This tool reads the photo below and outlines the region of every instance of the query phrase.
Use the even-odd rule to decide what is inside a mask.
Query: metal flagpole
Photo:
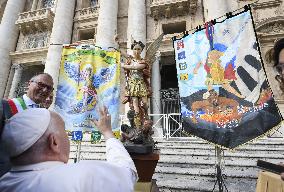
[[[216,146],[215,147],[215,155],[217,159],[216,166],[215,164],[216,168],[216,179],[213,190],[211,191],[214,192],[216,185],[218,182],[219,192],[223,192],[224,190],[228,192],[228,190],[225,184],[224,179],[224,174],[222,174],[222,164],[221,166],[222,160],[222,149],[220,147]]]
[[[74,163],[76,163],[80,161],[81,149],[81,141],[79,141],[77,146],[76,153],[76,157],[74,161]]]

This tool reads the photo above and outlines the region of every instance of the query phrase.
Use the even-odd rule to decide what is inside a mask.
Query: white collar
[[[32,100],[25,94],[23,95],[23,99],[27,107],[28,106],[29,108],[30,105],[37,104]]]
[[[34,164],[19,166],[12,166],[12,167],[10,171],[11,172],[20,172],[33,171],[37,171],[42,170],[49,169],[56,166],[63,165],[64,163],[65,162],[57,161],[45,161],[47,162],[42,162]]]

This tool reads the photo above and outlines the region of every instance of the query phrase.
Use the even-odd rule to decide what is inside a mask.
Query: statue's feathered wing
[[[149,64],[151,69],[153,62],[154,64],[155,58],[155,56],[162,42],[164,34],[163,33],[149,45],[146,51],[145,59]]]

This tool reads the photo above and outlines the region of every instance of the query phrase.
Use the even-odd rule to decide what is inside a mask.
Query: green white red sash
[[[3,105],[5,113],[6,119],[11,117],[17,113],[27,109],[27,107],[23,99],[24,98],[14,98],[12,99],[8,99],[6,105],[5,104]]]

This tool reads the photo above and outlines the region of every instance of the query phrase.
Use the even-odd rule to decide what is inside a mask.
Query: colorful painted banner
[[[77,134],[81,131],[84,132],[86,131],[95,133],[92,137],[95,143],[100,138],[100,135],[98,135],[96,127],[91,119],[98,119],[99,115],[98,111],[99,107],[106,106],[112,118],[112,128],[115,133],[119,132],[119,126],[120,82],[120,53],[116,51],[106,51],[96,47],[86,46],[81,45],[76,47],[66,46],[63,49],[60,69],[59,82],[57,89],[55,104],[55,110],[62,115],[65,121],[66,130],[73,132],[74,140],[82,140],[81,134]]]
[[[186,133],[197,136],[217,145],[227,148],[234,148],[238,146],[263,135],[279,125],[282,120],[268,84],[259,51],[251,15],[249,10],[214,25],[210,23],[205,25],[205,29],[196,32],[175,40],[174,43],[180,95],[181,99],[181,112],[183,124],[183,128]]]

